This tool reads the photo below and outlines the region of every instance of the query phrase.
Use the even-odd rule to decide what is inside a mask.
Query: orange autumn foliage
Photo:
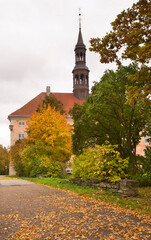
[[[36,112],[32,115],[31,119],[28,120],[27,125],[28,136],[28,140],[34,143],[41,142],[42,142],[48,146],[49,146],[53,147],[54,151],[56,148],[56,151],[64,153],[67,157],[67,155],[71,156],[71,138],[70,127],[67,123],[66,120],[65,115],[61,115],[60,112],[56,111],[55,108],[51,108],[49,105],[48,107],[40,108],[40,112]]]

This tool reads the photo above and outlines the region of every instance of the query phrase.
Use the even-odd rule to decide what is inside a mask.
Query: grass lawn
[[[139,188],[139,194],[137,198],[128,197],[126,198],[119,196],[118,194],[112,193],[109,191],[103,190],[99,190],[88,187],[78,186],[74,184],[69,183],[69,179],[49,178],[22,178],[24,179],[32,181],[37,183],[46,185],[61,189],[63,189],[73,191],[81,195],[92,198],[102,200],[117,207],[120,207],[128,209],[134,210],[138,213],[151,215],[151,187],[143,187]]]

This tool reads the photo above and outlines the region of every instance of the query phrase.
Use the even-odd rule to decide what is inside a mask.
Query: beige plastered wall
[[[136,154],[139,155],[144,156],[145,155],[145,151],[143,150],[145,150],[148,145],[149,147],[149,143],[145,143],[145,139],[146,138],[142,137],[139,143],[136,148]]]
[[[10,125],[12,125],[12,130],[10,132],[11,146],[14,145],[17,140],[19,140],[19,134],[25,134],[25,139],[27,136],[26,130],[27,124],[26,126],[27,118],[22,119],[20,118],[15,118],[17,119],[13,118],[15,119],[11,119]],[[19,125],[19,122],[25,122],[25,125]]]
[[[19,141],[19,134],[25,134],[25,138],[27,137],[26,128],[26,126],[27,118],[12,118],[10,121],[10,145],[13,146],[18,139]],[[16,170],[15,172],[14,166],[10,158],[9,171],[9,175],[16,175]],[[19,125],[19,122],[25,122],[25,125]]]

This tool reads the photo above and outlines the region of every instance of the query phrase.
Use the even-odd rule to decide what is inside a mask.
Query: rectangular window
[[[23,121],[19,121],[18,124],[20,126],[24,126],[25,124],[25,122]]]
[[[25,134],[19,134],[19,140],[24,139],[25,138]]]

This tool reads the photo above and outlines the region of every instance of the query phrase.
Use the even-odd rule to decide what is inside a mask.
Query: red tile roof
[[[38,105],[41,105],[47,93],[43,92],[41,93],[26,104],[22,107],[9,115],[8,118],[13,117],[28,117],[32,115],[37,109]],[[82,104],[84,101],[85,100],[80,100],[76,98],[73,94],[74,93],[51,93],[51,94],[55,95],[57,99],[61,101],[63,105],[66,112],[68,113],[70,109],[72,109],[74,105],[74,103]]]

